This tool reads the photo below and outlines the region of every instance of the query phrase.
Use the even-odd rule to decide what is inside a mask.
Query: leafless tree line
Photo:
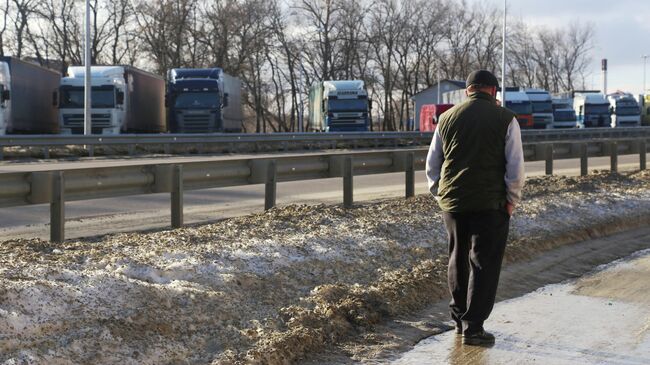
[[[436,83],[438,78],[463,80],[472,69],[483,68],[500,73],[501,35],[502,16],[499,9],[480,3],[471,5],[461,0],[90,0],[92,32],[91,44],[93,64],[131,64],[164,75],[168,69],[176,67],[222,67],[227,73],[241,77],[245,88],[244,100],[248,117],[247,130],[259,132],[296,131],[301,101],[307,102],[308,87],[316,80],[341,79],[361,79],[365,81],[374,104],[374,128],[384,130],[404,130],[408,119],[413,118],[411,96]],[[0,0],[0,54],[32,58],[43,65],[65,71],[68,65],[82,64],[84,0]],[[593,45],[594,32],[590,25],[576,23],[553,29],[528,26],[517,21],[509,30],[507,81],[512,85],[542,87],[554,92],[583,87]]]

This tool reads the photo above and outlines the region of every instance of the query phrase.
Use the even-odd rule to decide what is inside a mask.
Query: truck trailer
[[[608,94],[608,99],[610,104],[611,120],[611,125],[613,128],[618,127],[626,127],[641,126],[641,111],[638,103],[632,94],[621,92],[617,92],[615,93]]]
[[[573,94],[573,98],[574,102],[573,106],[578,118],[578,122],[581,127],[610,127],[611,123],[610,109],[610,103],[600,91],[575,91]]]
[[[522,90],[525,92],[532,104],[533,128],[538,129],[546,129],[553,128],[554,118],[552,103],[552,97],[547,90],[530,88]]]
[[[419,131],[424,132],[428,132],[435,131],[441,114],[450,109],[455,105],[452,104],[425,104],[421,106],[420,112]]]
[[[91,134],[149,133],[163,133],[167,131],[164,109],[164,78],[130,66],[91,66]],[[85,66],[73,66],[68,68],[68,76],[61,79],[60,94],[60,115],[61,133],[66,134],[84,134],[84,92]]]
[[[309,131],[321,131],[325,132],[344,131],[368,131],[370,128],[370,110],[372,107],[369,101],[367,92],[364,86],[364,82],[360,80],[347,80],[333,81],[329,81],[315,82],[312,86],[309,93],[309,123],[308,127]]]
[[[60,73],[13,57],[0,57],[0,135],[7,134],[57,134],[59,130],[57,107],[58,101],[58,88],[61,77]]]
[[[167,84],[167,91],[165,97],[169,127],[172,133],[199,133],[232,132],[238,133],[242,131],[243,118],[241,100],[241,82],[238,78],[225,74],[221,68],[191,69],[176,68],[168,71]]]

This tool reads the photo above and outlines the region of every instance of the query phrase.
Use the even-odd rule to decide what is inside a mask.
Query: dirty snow
[[[15,240],[0,242],[0,364],[36,364],[107,363],[138,364],[282,363],[295,361],[324,345],[355,334],[355,328],[366,327],[394,315],[416,309],[444,293],[446,238],[438,209],[430,196],[419,196],[413,199],[395,199],[363,204],[347,211],[338,206],[290,206],[251,216],[229,219],[218,223],[143,234],[119,234],[55,245],[39,240]],[[513,219],[507,261],[522,259],[553,246],[608,232],[608,227],[639,224],[650,221],[650,172],[619,175],[598,174],[583,178],[549,177],[529,179],[525,191],[525,200]]]

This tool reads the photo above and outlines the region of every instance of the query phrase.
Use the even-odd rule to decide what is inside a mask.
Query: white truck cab
[[[91,94],[92,106],[91,110],[92,128],[92,134],[118,134],[124,130],[126,103],[128,102],[124,96],[126,91],[125,70],[123,66],[91,66],[91,79],[92,89]],[[61,79],[60,96],[60,122],[62,134],[84,134],[84,90],[85,70],[84,66],[70,66],[68,70],[68,76]]]
[[[608,99],[610,104],[611,118],[611,125],[613,128],[618,127],[626,127],[641,126],[641,112],[639,106],[639,104],[632,94],[621,92],[615,92],[617,93],[608,94]]]

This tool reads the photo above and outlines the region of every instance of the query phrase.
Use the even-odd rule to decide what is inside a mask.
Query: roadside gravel
[[[0,242],[0,364],[71,364],[75,363],[168,364],[292,363],[324,347],[350,337],[389,318],[414,311],[445,295],[446,237],[437,206],[431,197],[425,195],[410,199],[394,199],[361,204],[347,211],[340,206],[289,206],[254,215],[228,219],[217,223],[148,233],[110,235],[84,240],[72,240],[56,245],[40,240],[15,240]],[[507,262],[522,260],[554,247],[650,222],[650,172],[620,174],[597,173],[586,177],[547,177],[527,179],[523,203],[512,220]]]

